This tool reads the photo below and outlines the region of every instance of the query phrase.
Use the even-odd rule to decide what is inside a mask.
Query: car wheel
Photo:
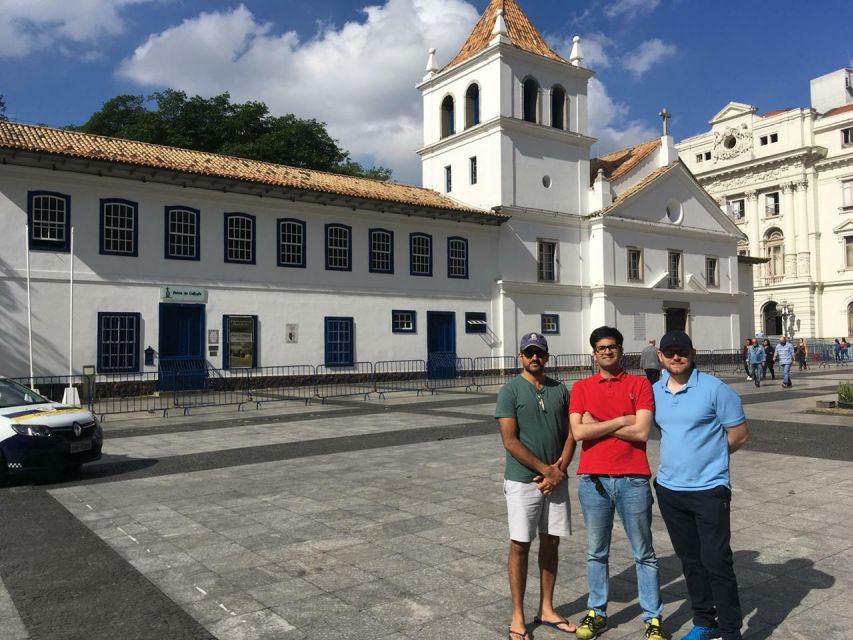
[[[5,457],[1,448],[0,451],[0,486],[6,486],[8,479],[8,469]]]

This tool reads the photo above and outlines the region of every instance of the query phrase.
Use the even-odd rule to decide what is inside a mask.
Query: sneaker
[[[590,640],[600,635],[607,627],[607,617],[596,614],[594,610],[589,610],[587,615],[581,620],[576,631],[576,637],[580,640]]]
[[[719,629],[715,627],[710,627],[694,626],[689,633],[681,638],[680,640],[722,640],[719,634]]]
[[[746,379],[747,381],[751,381],[754,379],[750,376],[747,376]]]
[[[663,632],[662,625],[660,618],[653,618],[645,623],[645,633],[644,638],[647,640],[669,640],[668,636]]]

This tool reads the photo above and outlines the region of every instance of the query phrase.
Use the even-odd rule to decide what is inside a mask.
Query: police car
[[[50,401],[30,389],[7,378],[0,377],[0,482],[5,481],[8,476],[37,471],[68,469],[77,468],[84,463],[100,459],[103,441],[102,429],[96,418],[90,411]]]

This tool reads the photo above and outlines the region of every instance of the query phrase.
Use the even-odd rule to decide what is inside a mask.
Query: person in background
[[[746,339],[744,345],[741,350],[741,358],[744,368],[746,375],[746,380],[752,380],[751,369],[748,358],[748,351],[752,343],[751,339]]]
[[[549,359],[548,344],[544,336],[537,333],[527,333],[521,339],[518,358],[523,368],[522,373],[503,386],[498,394],[495,413],[505,451],[504,495],[506,500],[510,542],[508,572],[512,604],[512,616],[508,633],[509,640],[530,640],[524,616],[523,603],[528,571],[528,557],[532,541],[539,535],[540,602],[535,622],[565,633],[574,633],[576,626],[559,615],[553,608],[553,594],[558,565],[558,550],[560,538],[571,534],[570,505],[566,469],[575,451],[575,441],[568,435],[568,392],[563,383],[546,376],[545,368]]]
[[[774,351],[774,360],[778,362],[782,369],[783,379],[782,388],[790,388],[792,385],[790,377],[790,369],[794,359],[794,349],[792,344],[788,342],[786,336],[781,335]]]
[[[840,344],[840,361],[844,362],[849,360],[849,344],[846,338],[842,338]]]
[[[833,347],[834,357],[836,362],[841,362],[841,357],[840,355],[841,351],[841,346],[840,342],[838,338],[834,339]]]
[[[730,468],[730,456],[748,441],[749,434],[741,401],[733,389],[715,377],[699,371],[694,365],[695,351],[690,337],[681,331],[670,331],[659,342],[661,360],[665,370],[660,381],[653,388],[655,399],[655,422],[660,432],[660,462],[654,485],[660,512],[670,536],[676,554],[681,562],[695,626],[680,640],[741,640],[742,615],[731,547],[730,507],[732,499]]]
[[[762,345],[765,353],[765,360],[763,365],[762,378],[763,380],[766,376],[767,372],[769,371],[772,380],[775,380],[774,361],[774,350],[769,340],[765,338]]]
[[[747,353],[747,359],[751,374],[750,378],[754,383],[755,387],[760,387],[761,377],[766,355],[763,346],[758,343],[757,339],[753,338],[750,342],[750,346]]]
[[[652,386],[660,377],[661,365],[657,354],[657,350],[655,346],[655,338],[648,339],[648,345],[642,350],[640,358],[640,366],[644,371],[646,376]]]
[[[808,369],[808,347],[803,338],[799,338],[795,350],[795,355],[798,366],[800,372]]]

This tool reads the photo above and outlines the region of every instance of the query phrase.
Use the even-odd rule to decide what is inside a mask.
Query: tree
[[[3,95],[0,95],[0,121],[5,120],[7,119],[6,114],[5,116],[6,106],[5,101]]]
[[[84,132],[254,159],[288,165],[384,180],[390,179],[392,170],[382,167],[366,168],[351,159],[349,152],[340,148],[339,143],[328,134],[325,124],[314,119],[301,119],[292,114],[278,117],[272,116],[263,102],[232,103],[227,92],[210,98],[188,97],[185,92],[168,89],[154,94],[147,99],[140,95],[120,95],[108,101],[81,126],[71,128]],[[146,102],[153,103],[154,108],[146,108]]]

